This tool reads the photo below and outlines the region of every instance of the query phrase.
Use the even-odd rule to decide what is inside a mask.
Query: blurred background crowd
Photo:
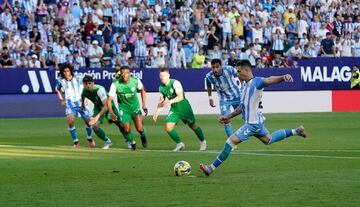
[[[212,59],[221,59],[224,65],[234,65],[239,59],[248,59],[252,65],[259,68],[276,67],[296,67],[297,60],[303,58],[330,57],[360,57],[360,0],[214,0],[43,0],[0,0],[0,66],[6,68],[16,67],[37,68],[57,68],[66,63],[72,63],[75,68],[84,67],[96,68],[101,67],[114,67],[118,65],[128,65],[132,67],[153,68],[162,67],[195,69],[209,67]]]

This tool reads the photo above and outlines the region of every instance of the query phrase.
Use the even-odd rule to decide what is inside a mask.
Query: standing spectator
[[[360,57],[360,38],[356,38],[355,41],[354,45],[353,46],[354,53],[354,57]]]
[[[90,68],[100,68],[101,66],[100,60],[102,59],[104,52],[103,54],[103,49],[99,46],[99,42],[97,40],[93,40],[92,42],[92,46],[90,46],[89,50],[90,64]]]
[[[342,39],[341,46],[342,44],[340,55],[341,53],[341,57],[352,57],[354,56],[354,52],[353,48],[355,43],[351,38],[351,34],[349,33],[348,32],[343,40]]]
[[[259,22],[257,22],[256,21],[255,26],[256,27],[252,28],[252,43],[255,43],[255,40],[258,39],[259,43],[262,44],[263,44],[264,40],[263,42],[263,34],[264,36],[263,28],[261,27]]]
[[[174,27],[173,27],[172,31],[167,35],[168,39],[170,39],[170,46],[169,53],[171,54],[173,50],[176,50],[178,42],[180,42],[182,38],[183,40],[184,35]]]
[[[29,32],[30,41],[33,42],[37,42],[41,40],[41,35],[39,31],[38,30],[37,26],[34,26],[32,31]]]
[[[232,40],[231,35],[232,37],[232,22],[231,17],[226,15],[227,14],[222,14],[224,15],[220,16],[220,20],[221,24],[223,37],[222,48],[226,48]],[[227,42],[228,44],[226,44]]]
[[[232,26],[232,33],[235,39],[235,37],[241,38],[244,38],[244,21],[242,17],[243,16],[236,16],[235,19],[235,21],[233,21]]]
[[[319,23],[319,19],[316,15],[314,18],[314,21],[311,23],[310,28],[310,34],[313,35],[318,36],[318,33],[320,29],[321,25],[320,21]]]
[[[211,30],[207,35],[206,38],[208,41],[207,49],[209,50],[213,50],[214,49],[214,45],[218,44],[220,43],[220,39],[216,36],[215,31],[216,33],[216,28],[217,27],[213,26],[212,25]]]
[[[283,15],[284,23],[285,26],[290,23],[290,18],[292,18],[295,23],[297,19],[296,18],[296,14],[294,12],[294,6],[290,5],[292,6],[289,6],[288,8]]]
[[[335,57],[335,51],[334,42],[331,37],[331,33],[330,35],[329,31],[326,35],[326,39],[323,39],[321,42],[321,52],[322,56],[327,57]]]
[[[167,64],[167,59],[166,59],[168,55],[167,47],[166,46],[166,42],[158,42],[156,47],[152,49],[152,58],[151,56],[152,63],[155,62],[155,64],[152,64],[152,66],[157,67],[165,67]]]
[[[94,8],[93,17],[92,15],[92,20],[95,24],[102,25],[103,25],[103,12],[101,8],[101,4],[100,6],[97,2],[94,2],[93,6]]]
[[[103,24],[101,31],[102,29],[102,34],[105,45],[107,43],[110,43],[112,36],[113,32],[111,23],[109,21],[108,17],[104,17],[104,26]]]
[[[124,7],[124,3],[120,2],[119,5],[118,9],[114,11],[114,15],[112,21],[113,24],[115,28],[115,32],[121,32],[127,34],[128,32],[128,26],[127,21],[129,17],[127,12],[126,12]]]
[[[341,37],[337,37],[335,40],[334,46],[335,48],[335,56],[337,57],[341,57],[342,45],[342,39]]]
[[[342,20],[341,22],[342,17],[338,12],[335,17],[335,21],[333,22],[334,28],[333,32],[335,36],[340,37],[342,36],[343,25]]]
[[[59,44],[54,52],[55,52],[56,56],[55,66],[56,68],[60,68],[67,63],[67,58],[70,54],[69,48],[65,46],[65,40],[63,39],[61,39]]]
[[[143,33],[139,31],[138,36],[135,42],[135,48],[134,52],[136,64],[140,67],[143,68],[145,68],[147,64],[147,49],[145,41],[143,37]]]
[[[284,36],[280,31],[278,28],[275,33],[274,35],[273,33],[272,39],[273,43],[272,46],[272,50],[273,50],[275,54],[279,54],[282,55],[284,51],[284,41],[285,37]]]
[[[299,39],[303,38],[303,35],[307,35],[308,34],[309,26],[306,20],[307,20],[306,16],[304,14],[298,22],[297,25],[298,31],[297,35]],[[331,23],[330,21],[329,24]]]
[[[296,38],[297,38],[298,33],[298,29],[296,24],[294,20],[295,19],[291,17],[290,19],[289,17],[289,22],[286,26],[286,29],[285,29],[287,36],[287,38],[292,40]]]
[[[205,58],[203,49],[200,49],[198,53],[194,54],[193,58],[192,59],[192,68],[199,69],[197,68],[201,68],[205,61]]]
[[[183,50],[182,45],[180,41],[177,45],[177,49],[173,51],[172,55],[171,56],[171,67],[176,68],[186,68],[186,59],[184,49]]]

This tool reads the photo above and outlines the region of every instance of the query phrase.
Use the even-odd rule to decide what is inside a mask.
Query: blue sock
[[[92,136],[92,128],[88,126],[86,126],[86,134],[88,139],[91,139],[92,138],[91,134]]]
[[[293,133],[291,129],[281,129],[276,131],[271,134],[272,137],[268,144],[270,144],[274,143],[278,141],[280,141],[287,137],[289,137],[293,135]]]
[[[75,126],[71,128],[69,128],[69,130],[70,134],[73,141],[74,142],[78,142],[77,134]]]
[[[212,165],[215,167],[217,167],[221,165],[223,161],[224,162],[227,159],[230,153],[231,153],[232,147],[228,142],[229,141],[227,141],[224,146],[223,150],[221,151],[213,162]]]
[[[226,135],[228,136],[226,137],[230,137],[233,133],[233,129],[231,124],[229,123],[224,125]]]

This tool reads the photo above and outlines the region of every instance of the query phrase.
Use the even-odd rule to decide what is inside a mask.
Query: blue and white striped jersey
[[[245,122],[245,123],[252,124],[260,124],[264,122],[265,121],[265,117],[264,117],[259,109],[259,104],[261,101],[263,91],[264,87],[264,81],[265,79],[261,77],[254,77],[254,78],[250,80],[247,82],[242,83],[241,90],[241,96],[240,103],[242,111],[242,115]]]
[[[225,66],[223,67],[222,68],[222,74],[218,77],[213,74],[213,71],[211,71],[205,76],[208,85],[210,84],[214,85],[215,88],[218,94],[220,101],[220,103],[229,101],[238,100],[240,99],[240,82],[237,76],[237,72],[234,67],[229,66]]]
[[[60,92],[63,88],[63,90],[65,94],[66,106],[69,107],[80,107],[81,105],[81,96],[83,89],[83,82],[81,77],[77,76],[74,75],[71,81],[69,81],[63,78],[60,78],[57,83],[56,87]]]

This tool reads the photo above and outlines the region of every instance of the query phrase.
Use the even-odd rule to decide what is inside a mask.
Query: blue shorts
[[[231,107],[232,107],[234,111],[240,104],[240,102],[238,101],[230,101],[226,102],[220,102],[220,107],[221,115],[225,116],[226,115],[230,114],[231,112]]]
[[[72,115],[76,117],[78,113],[79,113],[84,120],[88,120],[90,119],[90,115],[87,109],[86,108],[82,109],[80,108],[82,107],[77,107],[67,106],[65,110],[67,116],[68,115]]]
[[[264,123],[260,124],[251,124],[245,123],[244,125],[235,132],[235,134],[239,139],[239,140],[243,142],[248,140],[250,138],[248,137],[254,136],[260,138],[258,137],[263,137],[269,133],[268,129],[264,126]]]
[[[230,39],[231,39],[232,35],[232,33],[230,32],[223,32],[223,39],[227,38]]]

